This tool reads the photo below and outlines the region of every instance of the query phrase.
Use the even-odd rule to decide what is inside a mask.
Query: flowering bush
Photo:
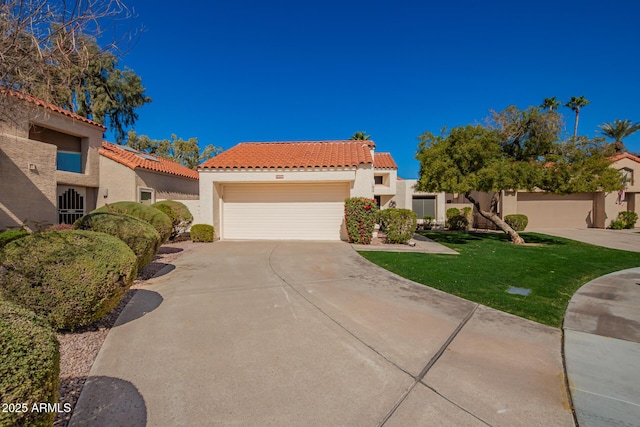
[[[349,241],[358,244],[370,244],[375,223],[377,216],[377,206],[375,200],[361,197],[353,197],[345,200],[345,220]]]

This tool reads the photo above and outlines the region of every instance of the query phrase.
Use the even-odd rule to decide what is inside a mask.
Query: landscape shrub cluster
[[[172,240],[186,232],[193,221],[193,217],[187,206],[180,202],[169,200],[165,200],[150,205],[159,210],[167,215],[171,221],[172,225],[172,230],[169,239]]]
[[[472,225],[473,217],[473,211],[471,207],[466,207],[461,210],[457,208],[451,208],[447,209],[446,214],[446,225],[450,230],[461,231],[468,231]]]
[[[358,244],[370,244],[374,228],[377,218],[377,205],[375,200],[361,197],[353,197],[345,200],[345,222],[349,241]]]
[[[617,230],[626,229],[631,229],[635,228],[635,225],[638,219],[638,214],[634,212],[630,211],[623,211],[618,214],[615,220],[612,221],[609,228]]]
[[[378,220],[382,231],[386,232],[386,242],[389,243],[405,244],[412,238],[415,232],[417,224],[417,217],[413,210],[390,208],[379,211],[378,216]]]
[[[137,258],[137,267],[139,271],[151,261],[160,248],[161,243],[160,236],[154,227],[148,223],[130,215],[117,213],[95,211],[78,219],[73,225],[73,229],[106,233],[122,240],[133,251]]]
[[[31,411],[33,404],[44,403],[54,404],[58,401],[59,381],[59,345],[54,331],[46,321],[30,311],[5,301],[0,301],[0,362],[0,402],[8,404],[21,405],[20,410],[0,411],[0,426],[52,426],[56,412],[43,412]]]
[[[506,215],[504,219],[507,224],[514,230],[518,232],[525,230],[528,224],[528,217],[523,214],[509,214],[511,215]]]
[[[165,243],[170,237],[172,230],[172,221],[166,214],[151,206],[135,202],[116,202],[104,206],[94,211],[95,212],[107,212],[127,214],[147,222],[153,226],[159,234],[161,238],[161,244]]]
[[[23,237],[29,234],[26,230],[8,230],[0,232],[0,250],[7,244],[12,241]]]
[[[191,240],[194,242],[213,242],[214,238],[214,227],[210,225],[206,224],[196,224],[191,227],[190,234]]]

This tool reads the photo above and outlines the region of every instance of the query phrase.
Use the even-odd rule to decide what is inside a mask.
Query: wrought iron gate
[[[85,212],[84,201],[84,197],[72,188],[71,188],[58,196],[58,211],[59,217],[58,222],[61,224],[73,224],[75,221],[83,216]]]

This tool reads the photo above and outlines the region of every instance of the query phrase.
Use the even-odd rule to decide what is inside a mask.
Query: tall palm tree
[[[366,135],[366,132],[364,131],[357,131],[359,132],[355,132],[353,136],[349,139],[352,140],[368,140],[370,139],[370,135]]]
[[[622,139],[627,137],[640,130],[640,122],[634,123],[627,119],[623,120],[615,119],[613,123],[609,122],[599,125],[600,131],[602,134],[614,140],[614,148],[617,153],[627,151]]]
[[[556,96],[551,98],[544,98],[543,103],[539,107],[544,109],[548,108],[551,113],[554,109],[556,109],[561,105],[561,101],[557,100]]]
[[[574,139],[577,135],[580,109],[590,103],[584,96],[576,97],[574,96],[564,105],[569,108],[575,112],[576,116],[574,128]]]

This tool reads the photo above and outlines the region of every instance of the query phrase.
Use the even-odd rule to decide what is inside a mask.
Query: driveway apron
[[[573,426],[575,422],[568,402],[562,364],[560,331],[482,306],[403,279],[362,259],[348,244],[341,242],[258,242],[226,241],[206,245],[176,260],[174,271],[155,279],[130,301],[105,341],[82,392],[71,421],[71,426],[316,425],[374,426],[383,425]]]

